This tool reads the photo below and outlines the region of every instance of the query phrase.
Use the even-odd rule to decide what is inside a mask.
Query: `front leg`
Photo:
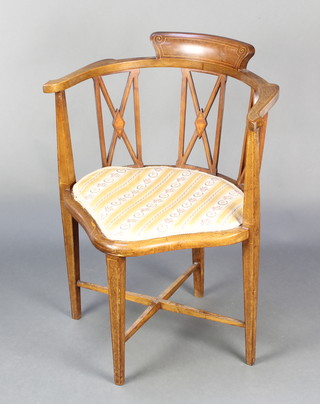
[[[109,255],[107,255],[106,258],[109,295],[109,301],[110,321],[112,342],[114,373],[114,380],[115,384],[120,385],[124,384],[125,378],[125,301],[126,279],[126,258]]]

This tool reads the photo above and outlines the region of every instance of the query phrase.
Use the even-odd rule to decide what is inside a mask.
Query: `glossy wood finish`
[[[107,59],[91,64],[57,80],[52,80],[43,85],[43,91],[46,93],[56,93],[67,89],[90,78],[137,69],[165,67],[180,68],[185,68],[196,71],[200,71],[211,74],[224,74],[239,80],[253,88],[258,98],[248,113],[248,123],[251,129],[255,129],[262,125],[262,119],[266,113],[270,110],[277,100],[279,93],[279,88],[277,85],[268,83],[262,78],[247,70],[236,70],[225,66],[218,63],[200,62],[196,60],[176,58],[137,58],[135,59],[113,60]]]
[[[124,384],[125,342],[131,337],[155,314],[161,309],[245,328],[246,354],[246,363],[252,365],[255,360],[260,232],[259,176],[266,130],[268,112],[277,100],[279,89],[277,85],[271,84],[246,69],[248,62],[254,53],[254,48],[249,44],[222,37],[200,34],[155,32],[150,37],[156,52],[156,57],[118,60],[108,59],[91,64],[60,79],[51,81],[44,85],[44,92],[56,94],[59,185],[72,315],[76,319],[81,317],[80,288],[85,288],[109,295],[115,384]],[[147,240],[126,242],[107,239],[89,214],[73,197],[72,188],[76,180],[68,118],[65,90],[87,79],[93,78],[102,166],[111,166],[118,141],[123,141],[135,167],[144,167],[141,128],[139,85],[138,78],[145,68],[176,68],[181,70],[180,123],[176,166],[199,170],[227,179],[244,191],[244,209],[242,226],[224,231],[180,235]],[[243,255],[244,321],[187,306],[168,300],[179,287],[193,274],[194,296],[201,297],[204,293],[204,248],[233,244],[242,242]],[[192,265],[167,288],[156,297],[125,291],[126,258],[186,248],[192,249]],[[227,81],[228,77],[236,79],[251,87],[243,144],[237,178],[230,178],[219,172],[219,159]],[[78,223],[84,228],[95,247],[106,254],[108,281],[108,287],[94,284],[80,280]],[[119,107],[114,106],[103,76],[117,74],[127,74],[127,80]],[[194,75],[199,73],[207,74],[214,79],[210,94],[204,105],[200,104],[194,79]],[[125,332],[125,299],[148,306],[138,319]],[[130,91],[133,95],[135,135],[132,145],[126,133],[125,112]],[[206,167],[191,166],[188,161],[197,140],[201,141],[206,158]],[[112,118],[113,134],[107,143],[105,136],[105,125],[102,105],[105,101]],[[194,110],[194,128],[187,142],[186,131],[187,104],[190,100]],[[207,128],[210,110],[215,102],[218,103],[214,137],[210,139]]]
[[[252,45],[232,39],[216,36],[203,34],[185,33],[179,34],[168,32],[156,32],[151,35],[151,40],[156,51],[157,57],[162,58],[178,57],[212,63],[218,63],[233,68],[237,70],[246,68],[248,62],[253,55],[255,51]]]

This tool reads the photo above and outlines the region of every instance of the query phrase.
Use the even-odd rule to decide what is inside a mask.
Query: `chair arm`
[[[55,93],[60,91],[64,91],[64,90],[73,86],[89,78],[93,77],[98,74],[100,69],[115,62],[115,59],[105,59],[100,61],[92,63],[69,74],[61,78],[54,80],[49,81],[43,85],[43,93]]]
[[[265,82],[257,87],[257,92],[258,98],[257,100],[249,111],[247,116],[249,128],[251,130],[255,130],[259,127],[263,125],[263,118],[268,112],[276,102],[279,96],[279,86],[275,84],[270,84]]]
[[[137,57],[139,58],[119,59],[106,59],[92,63],[69,74],[59,79],[52,80],[44,84],[43,89],[43,93],[56,93],[67,89],[81,82],[94,77],[109,74],[126,71],[143,67],[161,67],[164,63],[153,57]]]

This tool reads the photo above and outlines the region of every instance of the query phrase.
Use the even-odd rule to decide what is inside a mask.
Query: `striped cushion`
[[[126,241],[136,241],[181,234],[217,231],[238,227],[242,223],[243,193],[237,187],[224,179],[194,170],[160,166],[139,168],[119,167],[107,167],[100,169],[85,176],[74,185],[73,190],[74,197],[90,214],[95,220],[103,233],[108,239]]]

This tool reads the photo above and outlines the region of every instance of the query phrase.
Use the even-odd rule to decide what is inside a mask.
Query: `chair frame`
[[[120,385],[124,383],[125,342],[149,319],[160,309],[193,316],[245,328],[246,363],[251,365],[255,362],[256,350],[256,330],[260,237],[260,194],[259,177],[268,113],[278,98],[279,88],[246,69],[247,63],[254,53],[252,45],[230,39],[202,34],[156,32],[150,36],[156,52],[156,57],[117,60],[107,59],[91,64],[60,79],[51,81],[44,85],[44,93],[55,93],[59,182],[61,209],[72,315],[72,319],[81,319],[80,288],[86,288],[109,295],[109,300],[115,383]],[[182,80],[179,141],[177,166],[200,170],[225,178],[244,191],[243,223],[239,227],[224,231],[179,235],[140,241],[117,241],[107,239],[87,211],[73,198],[72,188],[76,181],[65,90],[87,79],[93,79],[96,102],[102,166],[111,166],[114,150],[119,139],[123,140],[133,161],[133,167],[143,167],[142,152],[138,77],[141,68],[168,67],[182,69]],[[201,297],[204,293],[204,248],[233,244],[242,242],[243,260],[244,309],[244,321],[183,305],[168,300],[190,275],[194,276],[194,296]],[[227,76],[233,77],[251,87],[242,154],[238,178],[234,180],[218,172],[218,166],[224,99],[224,91]],[[192,249],[192,266],[158,296],[154,297],[126,291],[126,258],[179,249]],[[95,247],[106,254],[108,287],[85,282],[80,279],[78,222],[84,228]],[[103,76],[127,71],[129,75],[120,108],[115,109],[103,80]],[[217,76],[217,82],[204,109],[200,108],[191,72],[203,72]],[[124,130],[125,122],[123,118],[129,92],[133,88],[136,140],[136,152],[132,146]],[[186,113],[186,99],[188,89],[191,94],[196,116],[195,131],[186,149],[184,138]],[[219,102],[214,149],[211,153],[206,130],[206,118],[219,92]],[[106,151],[101,103],[101,94],[106,102],[112,115],[114,131],[109,152]],[[187,160],[197,139],[203,139],[208,168],[187,165]],[[125,330],[125,300],[137,302],[148,307],[129,329]]]

